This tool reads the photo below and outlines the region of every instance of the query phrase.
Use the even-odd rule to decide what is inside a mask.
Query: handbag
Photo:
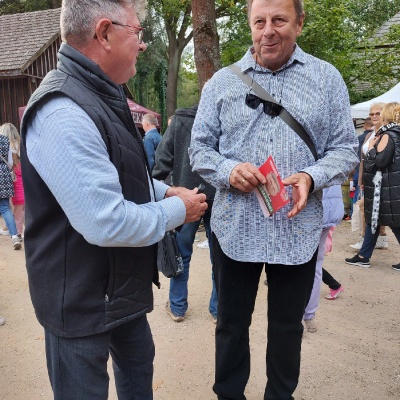
[[[17,178],[16,179],[16,175],[13,169],[9,167],[8,163],[6,161],[3,157],[3,156],[0,155],[0,157],[6,165],[10,171],[10,174],[13,182],[15,182]]]
[[[310,150],[314,157],[315,161],[319,160],[318,159],[317,152],[313,143],[309,135],[301,124],[281,105],[264,89],[246,73],[242,72],[240,68],[235,64],[233,64],[228,67],[246,84],[252,89],[257,96],[263,100],[276,104],[282,107],[282,111],[279,113],[279,117],[291,128],[295,131],[298,136],[303,140]]]
[[[167,278],[174,277],[182,273],[184,268],[183,264],[183,260],[178,247],[176,239],[176,235],[175,231],[167,231],[163,239],[158,243],[157,264],[158,270],[164,274]]]

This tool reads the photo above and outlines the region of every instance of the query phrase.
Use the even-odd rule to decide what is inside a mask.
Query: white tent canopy
[[[369,112],[371,104],[379,102],[389,103],[390,102],[396,102],[394,101],[400,102],[400,82],[391,89],[385,93],[379,96],[368,101],[356,104],[351,107],[351,114],[352,118],[360,119],[364,119],[368,117]]]

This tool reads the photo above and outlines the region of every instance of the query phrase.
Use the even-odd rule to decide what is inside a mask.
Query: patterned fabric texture
[[[0,158],[0,198],[11,198],[14,194],[14,190],[13,183],[10,172],[9,166]],[[2,157],[6,160],[8,160],[8,156],[10,144],[8,138],[4,136],[0,135],[0,153]]]
[[[305,53],[297,46],[289,61],[279,70],[273,72],[255,64],[250,49],[236,65],[251,76],[293,115],[309,134],[320,158],[316,163],[308,147],[292,129],[278,117],[272,117],[264,113],[261,105],[256,109],[249,108],[244,101],[250,88],[228,68],[220,69],[204,86],[192,133],[192,140],[189,152],[192,168],[217,189],[212,215],[212,227],[225,254],[237,261],[276,263],[290,265],[305,263],[310,260],[318,246],[322,227],[322,188],[342,183],[359,162],[356,152],[358,145],[350,113],[350,107],[347,89],[338,71],[331,65]],[[254,193],[244,193],[229,186],[229,177],[232,170],[238,163],[249,162],[258,167],[262,165],[269,155],[273,156],[282,179],[302,170],[312,176],[314,183],[314,192],[310,194],[306,208],[294,218],[289,219],[285,216],[293,206],[292,202],[270,217],[265,219]],[[289,186],[288,190],[290,199],[293,195]]]
[[[378,170],[375,175],[373,179],[374,187],[374,192],[373,203],[371,219],[371,230],[374,235],[378,224],[379,214],[380,202],[381,192],[382,176],[382,172]]]

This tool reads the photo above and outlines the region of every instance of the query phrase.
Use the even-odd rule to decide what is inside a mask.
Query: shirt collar
[[[154,131],[157,131],[158,132],[157,128],[153,128],[151,129],[145,133],[145,136],[149,134]]]
[[[242,59],[238,62],[238,66],[240,67],[243,72],[248,72],[254,70],[255,64],[254,59],[252,55],[254,52],[254,48],[252,45],[248,50]],[[295,43],[295,49],[288,61],[285,65],[281,67],[278,71],[283,69],[297,62],[303,64],[306,62],[306,53]],[[257,71],[266,72],[272,72],[272,71],[257,64]]]

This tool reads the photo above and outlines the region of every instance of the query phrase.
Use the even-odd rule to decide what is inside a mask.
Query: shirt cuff
[[[166,191],[171,187],[168,185],[155,179],[153,179],[153,183],[155,192],[155,200],[158,201],[159,201],[165,198],[165,195]]]
[[[186,208],[183,201],[177,196],[174,196],[167,198],[156,203],[162,207],[166,220],[166,231],[174,229],[184,223],[186,216]]]

